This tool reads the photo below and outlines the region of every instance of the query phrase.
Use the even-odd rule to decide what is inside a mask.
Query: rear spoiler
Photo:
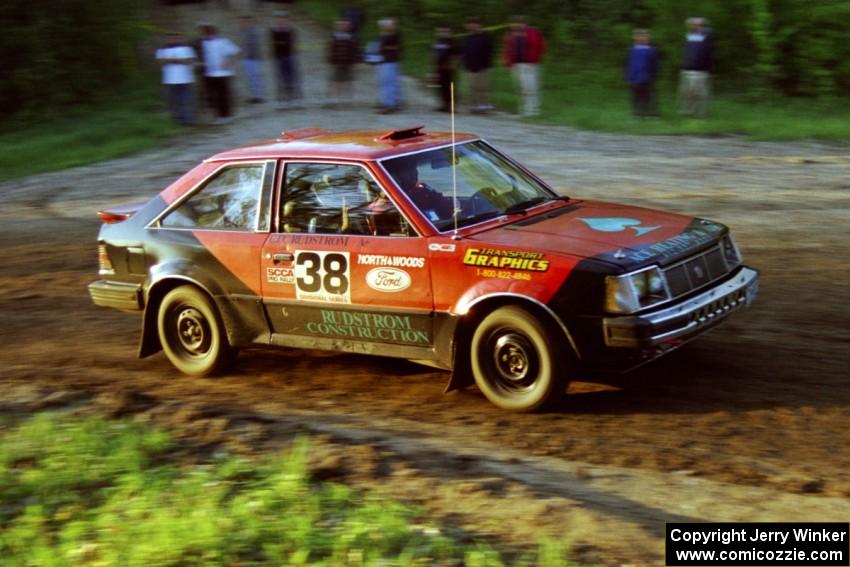
[[[106,224],[114,224],[119,223],[128,219],[136,212],[146,204],[143,202],[120,205],[99,211],[96,215]]]

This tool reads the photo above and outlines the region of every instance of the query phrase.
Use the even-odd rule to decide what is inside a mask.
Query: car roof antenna
[[[455,120],[455,111],[454,80],[450,84],[450,103],[451,125],[451,142],[452,154],[451,158],[452,168],[452,183],[453,215],[454,229],[452,239],[457,241],[461,238],[458,234],[458,215],[460,211],[458,205],[456,179],[456,143]]]

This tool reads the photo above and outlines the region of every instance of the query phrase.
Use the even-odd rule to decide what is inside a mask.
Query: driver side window
[[[362,166],[347,164],[300,163],[289,163],[286,167],[284,191],[279,218],[281,232],[328,234],[353,234],[379,236],[410,236],[412,232],[404,219],[380,187]]]

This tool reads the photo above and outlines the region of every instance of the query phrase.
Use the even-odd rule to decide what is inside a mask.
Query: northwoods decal
[[[414,268],[424,268],[426,261],[425,257],[404,256],[397,256],[373,254],[358,254],[357,265],[393,267]]]

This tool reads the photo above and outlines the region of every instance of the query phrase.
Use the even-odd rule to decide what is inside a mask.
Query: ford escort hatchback
[[[583,200],[559,195],[528,170],[475,135],[426,132],[421,126],[387,132],[332,133],[312,128],[285,133],[280,139],[220,153],[199,164],[147,203],[103,210],[98,243],[100,279],[88,287],[95,304],[142,313],[141,358],[163,350],[176,369],[201,377],[225,371],[241,347],[262,345],[333,350],[405,358],[452,371],[448,390],[474,384],[498,407],[520,411],[538,410],[561,398],[571,377],[589,369],[625,371],[662,355],[703,333],[755,299],[758,273],[745,265],[727,227],[709,220],[629,206]]]

